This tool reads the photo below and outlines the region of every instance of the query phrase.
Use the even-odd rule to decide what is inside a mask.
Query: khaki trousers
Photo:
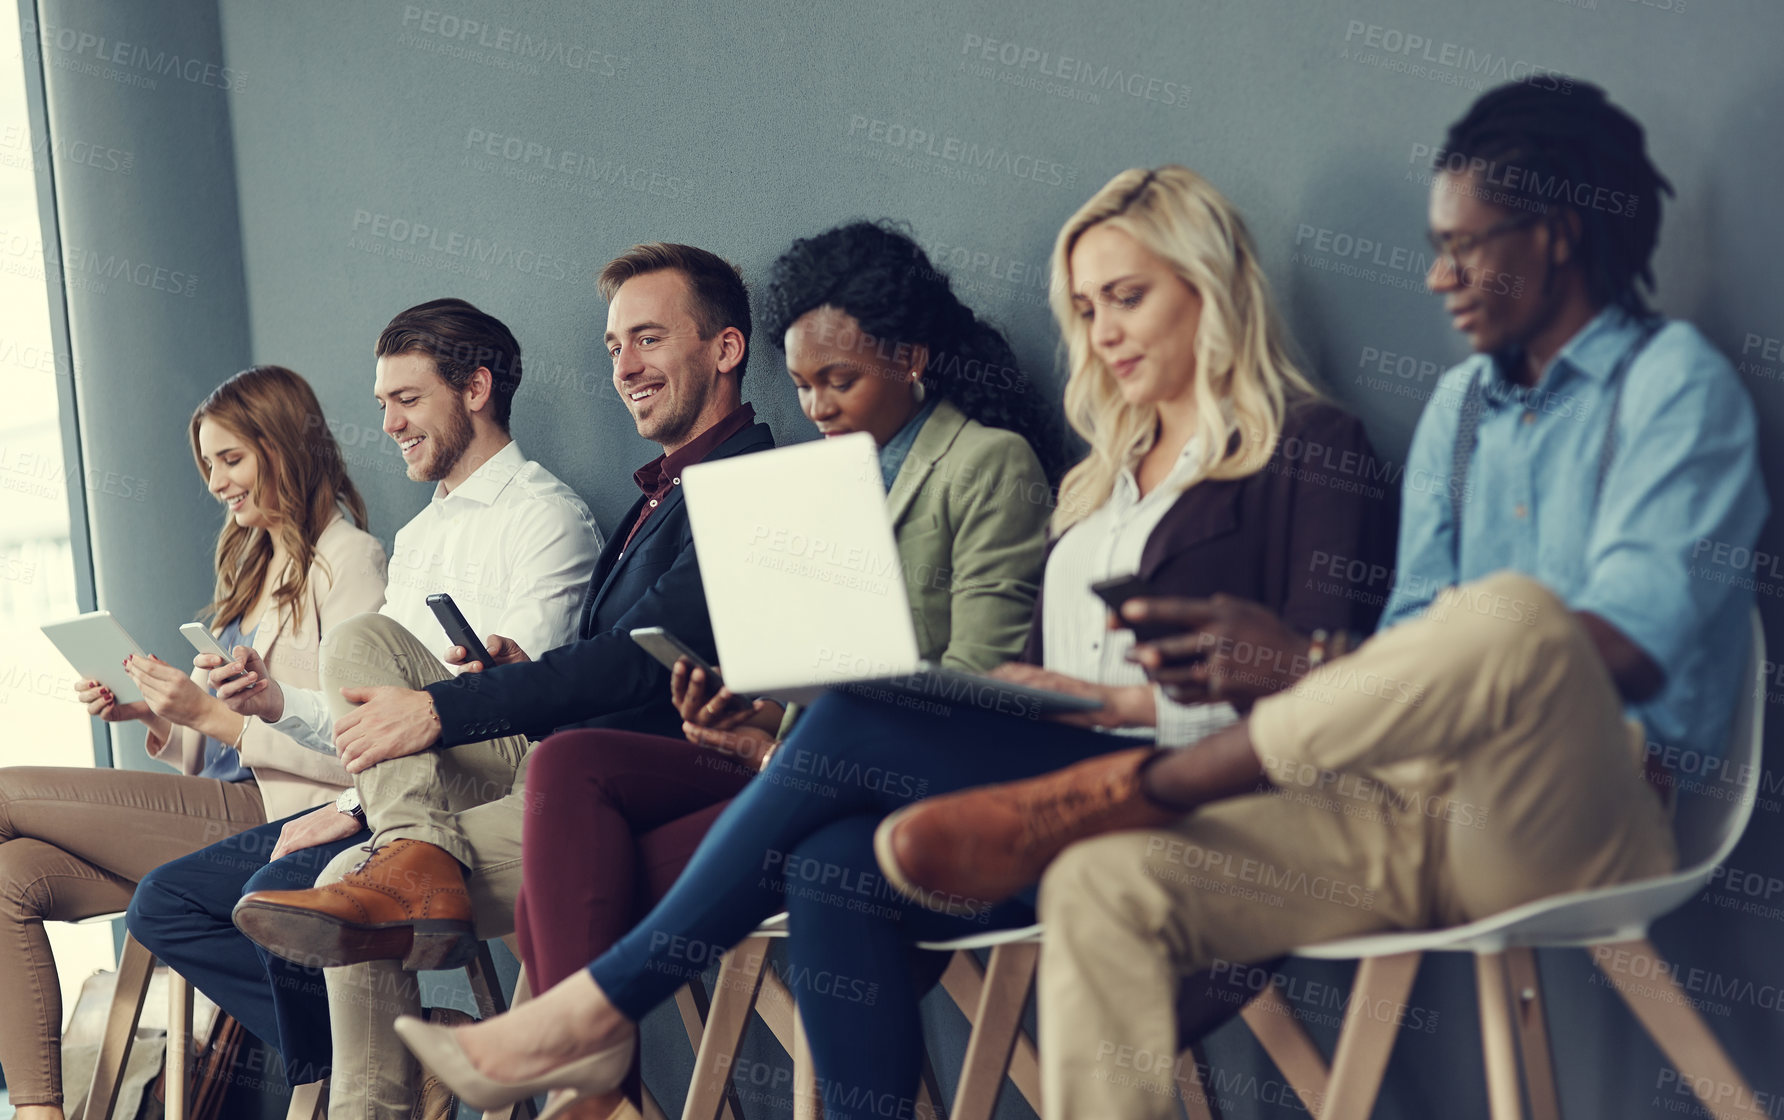
[[[524,774],[531,745],[524,737],[506,737],[385,761],[355,776],[376,847],[404,837],[437,844],[472,871],[467,879],[478,936],[486,940],[511,933],[521,881],[521,837],[525,809]],[[393,1030],[397,1015],[422,1013],[416,974],[405,972],[397,961],[381,961],[326,970],[334,1051],[328,1110],[331,1120],[408,1120],[421,1079],[420,1068]],[[320,676],[336,720],[354,707],[339,696],[341,687],[364,685],[419,688],[448,677],[437,657],[405,628],[383,616],[368,613],[335,627],[321,645]],[[318,876],[318,884],[337,881],[367,857],[364,848],[345,851]]]
[[[1622,716],[1622,703],[1593,644],[1562,602],[1528,576],[1500,573],[1443,593],[1424,616],[1393,628],[1253,709],[1249,732],[1276,790],[1200,808],[1170,830],[1109,834],[1072,847],[1053,864],[1043,880],[1039,911],[1046,930],[1040,963],[1039,1002],[1045,1110],[1052,1120],[1102,1117],[1176,1118],[1177,1033],[1172,1008],[1179,978],[1194,971],[1270,959],[1301,945],[1390,929],[1429,928],[1468,922],[1544,896],[1667,873],[1677,863],[1669,816],[1642,776],[1643,734]]]
[[[60,1041],[63,1011],[56,968],[42,923],[47,920],[74,921],[126,909],[139,879],[165,862],[188,855],[264,821],[261,793],[253,781],[233,783],[163,771],[45,767],[0,768],[0,1044],[0,1068],[4,1069],[13,1106],[60,1104],[62,1099]]]

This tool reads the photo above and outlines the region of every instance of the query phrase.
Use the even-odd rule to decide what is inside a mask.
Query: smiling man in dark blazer
[[[337,627],[323,651],[323,688],[359,705],[336,719],[336,749],[355,779],[373,836],[370,848],[347,853],[323,872],[312,890],[247,894],[235,908],[237,927],[273,954],[329,968],[336,1081],[367,1085],[369,1115],[406,1116],[416,1070],[390,1027],[397,1014],[421,1012],[413,981],[398,971],[453,967],[467,959],[479,940],[512,932],[525,805],[524,766],[510,793],[495,760],[523,756],[532,742],[563,726],[616,727],[679,737],[681,718],[670,701],[669,672],[628,637],[634,627],[663,626],[710,660],[716,655],[680,481],[685,466],[771,448],[773,436],[740,398],[750,330],[749,296],[736,267],[703,249],[654,242],[635,247],[602,270],[599,289],[610,304],[606,337],[615,387],[641,433],[664,452],[632,475],[642,493],[601,552],[582,611],[578,640],[550,651],[526,651],[500,635],[485,640],[491,662],[453,678],[405,632],[370,614]]]

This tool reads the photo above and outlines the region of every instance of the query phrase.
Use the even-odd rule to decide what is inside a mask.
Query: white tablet
[[[56,646],[84,679],[95,680],[110,689],[118,703],[141,701],[142,695],[123,667],[123,661],[132,654],[145,655],[110,612],[102,610],[84,614],[68,620],[42,625],[41,630]]]

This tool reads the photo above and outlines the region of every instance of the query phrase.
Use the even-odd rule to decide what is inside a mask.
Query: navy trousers
[[[872,836],[880,820],[900,806],[933,794],[1043,774],[1096,755],[1142,745],[1148,741],[966,707],[921,710],[834,690],[809,707],[762,774],[747,784],[715,822],[679,880],[651,914],[588,969],[617,1008],[636,1021],[782,908],[789,912],[788,981],[807,1029],[827,1120],[910,1115],[923,1060],[919,997],[938,978],[945,959],[916,950],[913,943],[1032,923],[1032,896],[955,917],[910,905],[883,880],[873,855]]]
[[[138,885],[127,915],[127,926],[138,941],[283,1057],[288,1084],[297,1085],[329,1077],[332,1049],[324,971],[288,962],[259,948],[234,927],[231,914],[238,899],[251,891],[307,889],[336,854],[371,839],[367,830],[347,839],[298,851],[273,862],[269,860],[284,824],[306,812],[250,829],[151,871]]]

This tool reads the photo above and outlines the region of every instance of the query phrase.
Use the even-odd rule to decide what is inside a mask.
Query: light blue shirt
[[[246,781],[253,778],[253,772],[242,763],[238,752],[229,744],[207,736],[203,745],[203,765],[198,776],[228,782]],[[238,646],[251,646],[257,629],[243,634],[239,618],[228,623],[217,637],[218,643],[226,650],[232,651]],[[214,696],[217,690],[212,687],[207,690]]]
[[[889,492],[922,427],[934,410],[941,397],[931,392],[925,401],[890,440],[879,450],[879,459],[884,487]]]
[[[1621,310],[1606,309],[1569,341],[1534,388],[1524,389],[1504,379],[1490,357],[1478,354],[1447,372],[1417,425],[1406,466],[1396,582],[1380,624],[1385,628],[1421,613],[1443,588],[1510,568],[1539,579],[1574,610],[1598,614],[1642,648],[1667,675],[1662,691],[1630,711],[1658,744],[1720,755],[1737,698],[1752,682],[1740,679],[1749,644],[1749,616],[1755,598],[1751,551],[1770,508],[1757,459],[1756,420],[1749,397],[1728,360],[1688,323],[1667,322],[1627,370],[1616,418],[1616,449],[1595,512],[1594,495],[1610,403],[1608,376],[1642,328]],[[1472,378],[1484,379],[1478,441],[1465,487],[1458,547],[1449,488],[1461,403]]]

